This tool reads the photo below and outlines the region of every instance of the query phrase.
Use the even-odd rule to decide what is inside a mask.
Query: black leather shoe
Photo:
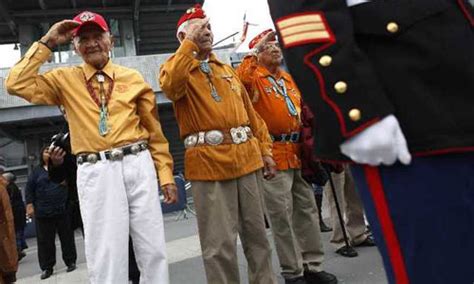
[[[328,273],[324,271],[316,272],[308,271],[304,271],[304,277],[306,281],[307,284],[336,284],[338,281],[335,275]]]
[[[69,265],[68,264],[66,272],[71,272],[75,270],[77,269],[75,268],[77,268],[75,263],[73,263]]]
[[[372,247],[376,245],[375,241],[373,237],[374,236],[369,235],[364,241],[354,246],[359,247]]]
[[[358,255],[357,251],[352,247],[350,246],[344,246],[340,248],[335,252],[345,257],[357,257]]]
[[[19,261],[25,257],[26,257],[26,253],[22,251],[18,252],[18,261]]]
[[[320,222],[320,231],[323,232],[328,232],[332,231],[332,228],[328,227],[324,222]]]
[[[51,268],[49,269],[47,269],[43,271],[40,278],[42,279],[40,280],[43,280],[49,278],[53,273],[53,269]]]
[[[297,278],[285,279],[285,284],[307,284],[307,282],[306,282],[304,277],[295,277]]]

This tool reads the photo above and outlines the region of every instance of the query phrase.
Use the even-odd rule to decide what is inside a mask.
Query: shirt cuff
[[[273,157],[272,151],[272,147],[271,146],[269,147],[265,145],[261,145],[261,149],[260,149],[263,157],[264,156],[268,156]],[[270,145],[272,145],[271,143]]]
[[[167,169],[163,169],[165,170],[161,170],[158,174],[159,178],[159,181],[161,186],[169,184],[175,184],[174,177],[172,173],[172,172]]]
[[[29,49],[25,55],[24,57],[27,58],[34,58],[41,62],[46,62],[50,56],[52,52],[44,43],[36,42],[29,48]]]

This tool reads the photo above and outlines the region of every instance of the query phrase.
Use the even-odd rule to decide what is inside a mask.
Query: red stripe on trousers
[[[364,170],[370,193],[374,202],[375,210],[381,226],[383,236],[386,244],[389,257],[396,283],[399,284],[405,284],[409,283],[408,274],[407,275],[405,264],[402,255],[399,242],[395,232],[394,226],[391,219],[390,214],[386,200],[383,187],[378,168],[375,167],[365,166]]]

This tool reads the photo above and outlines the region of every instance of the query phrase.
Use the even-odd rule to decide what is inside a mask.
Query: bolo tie
[[[207,77],[211,92],[211,96],[216,102],[220,102],[222,101],[222,97],[218,95],[217,91],[211,79],[211,69],[208,61],[200,61],[200,69],[206,76]]]
[[[298,112],[293,102],[289,96],[287,92],[287,89],[285,85],[284,79],[282,77],[280,80],[276,81],[272,76],[267,76],[268,80],[270,81],[273,86],[274,91],[280,94],[284,98],[287,108],[289,112],[292,116],[297,116]]]
[[[101,136],[105,136],[109,131],[109,127],[107,122],[109,114],[108,109],[108,103],[110,99],[113,90],[115,78],[115,74],[112,76],[114,77],[111,81],[108,89],[105,93],[104,85],[106,77],[102,71],[98,71],[96,74],[96,78],[99,84],[99,90],[100,96],[97,95],[93,86],[92,85],[91,80],[86,80],[87,89],[91,97],[98,106],[99,108],[99,114],[98,131]]]

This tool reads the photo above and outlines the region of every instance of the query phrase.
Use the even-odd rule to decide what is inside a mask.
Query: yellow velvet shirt
[[[109,85],[113,80],[114,84],[108,106],[109,116],[107,122],[110,131],[104,136],[100,135],[98,129],[99,116],[100,110],[87,89],[86,81],[90,81],[95,93],[99,95],[99,84],[95,75],[98,70],[85,63],[78,66],[57,68],[43,74],[39,74],[39,68],[49,58],[51,51],[44,45],[40,43],[34,43],[25,55],[11,70],[6,80],[7,91],[11,94],[21,97],[34,104],[63,105],[67,113],[70,132],[72,152],[76,154],[83,152],[97,152],[144,140],[148,141],[157,174],[162,185],[174,183],[173,172],[173,162],[169,150],[168,142],[165,138],[158,120],[155,96],[150,86],[146,83],[141,75],[135,70],[114,64],[110,60],[102,70],[106,76],[104,89],[109,91]]]

